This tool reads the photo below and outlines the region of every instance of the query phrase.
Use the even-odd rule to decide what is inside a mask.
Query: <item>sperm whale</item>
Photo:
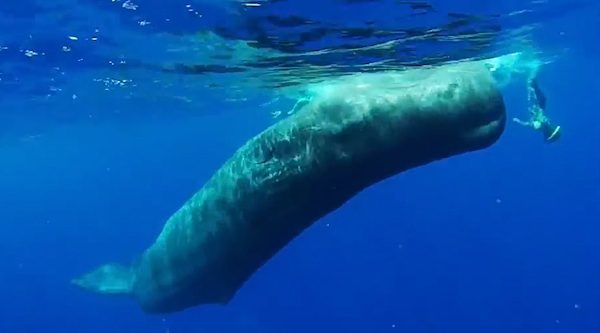
[[[261,132],[241,146],[203,186],[169,218],[154,243],[130,264],[106,264],[72,281],[76,285],[97,293],[130,296],[148,313],[168,313],[203,304],[226,304],[255,272],[288,243],[322,217],[335,210],[366,188],[404,171],[453,156],[486,148],[496,142],[504,130],[506,117],[503,97],[486,66],[478,62],[466,62],[435,67],[402,71],[351,75],[316,84],[311,90],[312,96],[298,111]]]

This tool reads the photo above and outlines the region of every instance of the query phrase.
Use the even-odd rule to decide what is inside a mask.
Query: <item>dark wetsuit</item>
[[[546,97],[539,86],[537,79],[537,77],[536,77],[531,80],[531,88],[533,89],[538,106],[543,110],[545,110],[546,106]]]
[[[547,100],[545,95],[542,91],[538,83],[537,76],[530,80],[530,89],[533,90],[533,97],[535,105],[531,108],[532,116],[532,121],[539,122],[539,129],[542,133],[545,141],[549,143],[558,140],[560,137],[560,126],[553,125],[545,114],[546,104]]]

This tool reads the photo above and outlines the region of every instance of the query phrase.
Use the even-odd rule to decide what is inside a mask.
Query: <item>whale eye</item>
[[[259,164],[264,164],[268,162],[274,158],[274,151],[273,147],[265,145],[264,145],[257,149],[256,163]]]

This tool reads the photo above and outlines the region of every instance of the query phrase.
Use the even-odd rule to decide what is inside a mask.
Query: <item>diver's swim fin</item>
[[[544,137],[545,142],[548,143],[556,142],[561,137],[562,133],[562,131],[561,126],[554,126],[548,123],[545,123],[542,128],[542,133]]]

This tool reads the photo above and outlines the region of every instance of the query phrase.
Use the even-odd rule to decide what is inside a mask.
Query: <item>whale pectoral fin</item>
[[[134,274],[132,268],[117,264],[106,264],[93,271],[86,274],[79,278],[74,279],[70,282],[84,289],[92,291],[101,294],[123,295],[127,295],[131,294],[133,284]]]

